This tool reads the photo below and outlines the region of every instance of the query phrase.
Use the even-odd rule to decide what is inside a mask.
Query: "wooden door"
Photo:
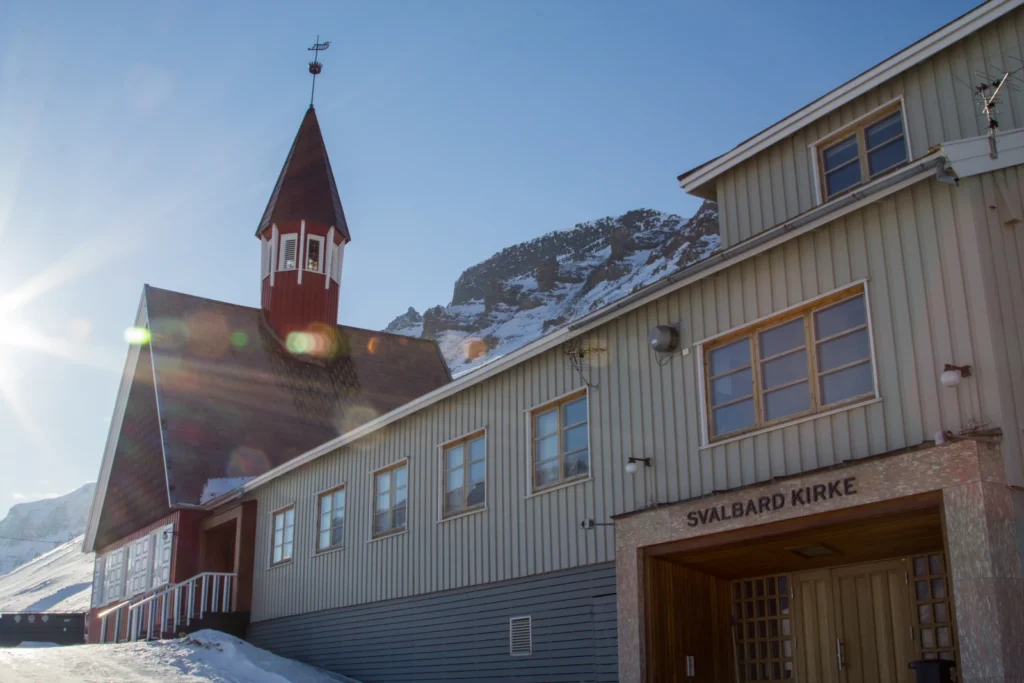
[[[794,611],[797,646],[795,653],[795,665],[797,680],[801,683],[839,683],[840,677],[837,655],[837,642],[833,593],[833,579],[831,570],[820,570],[794,575]]]
[[[847,567],[832,570],[832,587],[838,655],[841,666],[839,683],[907,683],[910,679],[909,663],[913,655],[909,608],[910,604],[905,560],[887,561]]]

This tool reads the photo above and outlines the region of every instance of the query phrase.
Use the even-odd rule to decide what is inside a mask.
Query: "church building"
[[[234,631],[260,647],[370,683],[455,680],[467,683],[692,682],[910,683],[927,666],[966,681],[1024,681],[1024,106],[1021,72],[1024,0],[990,0],[678,178],[683,191],[717,205],[721,246],[714,253],[453,379],[435,344],[337,324],[341,264],[350,236],[313,109],[308,110],[256,233],[263,246],[262,305],[258,310],[146,286],[135,323],[150,340],[130,348],[85,543],[97,556],[88,638],[94,642],[165,637],[200,625]]]

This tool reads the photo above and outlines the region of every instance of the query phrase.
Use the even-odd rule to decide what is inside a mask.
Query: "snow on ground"
[[[94,556],[82,552],[83,537],[80,536],[34,559],[5,575],[0,576],[0,612],[83,612],[89,610]]]
[[[211,479],[206,482],[200,497],[200,505],[212,500],[242,486],[253,478],[251,475],[244,477],[239,477],[217,478]]]
[[[188,637],[176,640],[34,649],[0,649],[0,683],[61,683],[65,682],[172,683],[359,683],[352,679],[332,674],[301,663],[278,656],[218,631],[201,630]]]

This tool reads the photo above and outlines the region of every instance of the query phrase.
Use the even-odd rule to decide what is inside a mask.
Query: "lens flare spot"
[[[218,359],[225,355],[231,344],[231,331],[224,317],[216,313],[205,311],[201,311],[188,316],[186,323],[190,336],[189,349],[198,356],[210,359]]]
[[[125,330],[123,337],[128,344],[133,345],[144,346],[150,342],[151,336],[149,330],[143,327],[130,327]]]
[[[320,324],[310,325],[307,330],[290,332],[285,339],[285,346],[292,354],[307,355],[322,358],[336,356],[340,350],[340,346],[337,335],[328,326]]]
[[[226,470],[226,476],[230,477],[253,476],[261,474],[271,468],[271,463],[263,451],[257,448],[248,446],[240,446],[232,451]]]
[[[476,360],[486,355],[488,350],[487,345],[482,339],[476,338],[469,338],[464,341],[462,345],[462,351],[465,357],[469,360]]]
[[[231,344],[237,348],[243,348],[248,345],[248,334],[243,330],[235,330],[231,335]]]
[[[379,337],[373,336],[368,342],[367,346],[367,350],[372,354],[376,354],[380,349],[382,343]]]
[[[175,317],[160,317],[151,320],[150,327],[155,341],[162,349],[178,351],[185,347],[189,340],[189,329],[182,319]]]

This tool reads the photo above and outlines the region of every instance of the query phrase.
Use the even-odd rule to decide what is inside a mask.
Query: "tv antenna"
[[[323,64],[318,61],[318,56],[319,52],[328,49],[331,41],[319,42],[319,34],[316,41],[312,47],[306,48],[310,51],[314,51],[314,60],[308,63],[308,69],[312,77],[312,82],[310,106],[312,107],[315,91],[315,80],[317,75],[321,73]]]
[[[1016,81],[1021,79],[1015,78],[1016,74],[1024,70],[1024,66],[1013,70],[1008,70],[990,65],[987,71],[976,70],[975,75],[980,83],[971,88],[987,123],[990,154],[991,159],[998,159],[997,135],[999,128],[998,116],[1000,98],[1006,90],[1019,91]],[[1016,61],[1021,62],[1021,60],[1011,56]]]

